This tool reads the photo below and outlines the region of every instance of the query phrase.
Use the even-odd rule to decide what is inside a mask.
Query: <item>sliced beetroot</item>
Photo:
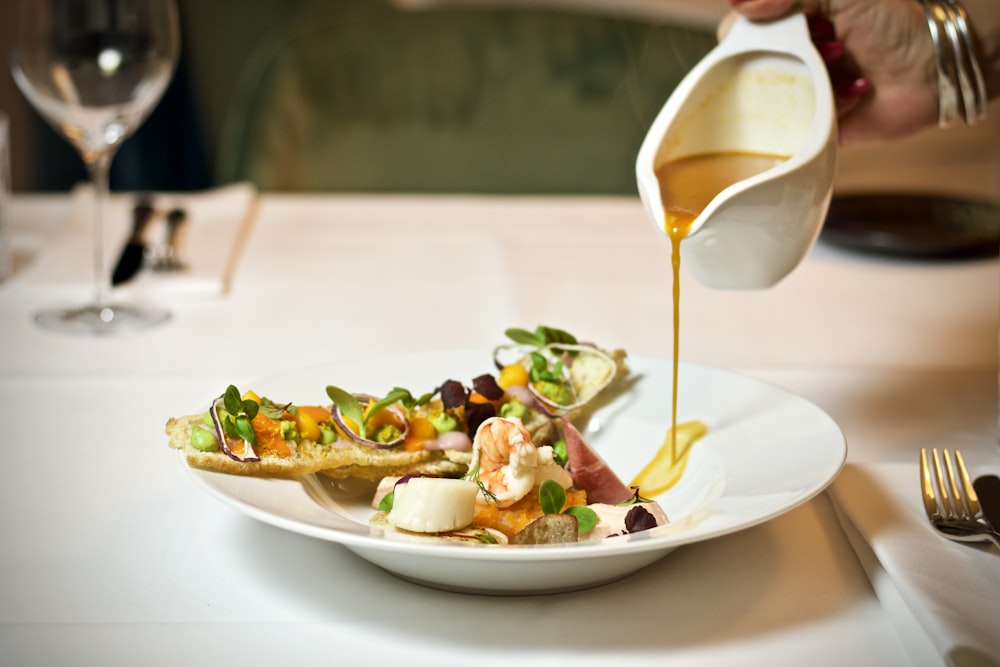
[[[444,409],[453,409],[464,405],[468,394],[464,386],[459,382],[455,380],[447,380],[440,386],[439,391]]]

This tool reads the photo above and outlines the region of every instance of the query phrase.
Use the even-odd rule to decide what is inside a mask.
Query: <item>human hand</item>
[[[753,20],[767,20],[801,8],[808,15],[812,39],[828,66],[837,106],[840,145],[845,146],[901,138],[936,123],[938,118],[938,99],[936,53],[920,3],[909,0],[731,0],[735,11]],[[732,12],[719,26],[720,36],[725,34],[736,14]]]

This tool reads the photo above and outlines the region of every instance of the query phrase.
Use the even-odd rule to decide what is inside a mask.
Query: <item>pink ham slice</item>
[[[562,418],[562,427],[568,458],[566,469],[570,474],[576,488],[586,490],[588,503],[598,503],[615,504],[632,499],[633,493],[617,476],[599,455],[590,448],[578,430],[567,419]]]

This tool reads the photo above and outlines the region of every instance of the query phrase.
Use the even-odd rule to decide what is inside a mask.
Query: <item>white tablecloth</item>
[[[11,281],[0,288],[0,422],[5,424],[0,473],[0,662],[10,665],[339,664],[607,665],[876,665],[943,664],[924,638],[893,623],[841,529],[828,494],[761,526],[680,549],[625,581],[577,593],[511,599],[443,593],[401,581],[336,546],[260,524],[218,503],[191,484],[161,435],[166,416],[190,413],[224,386],[336,359],[428,349],[492,347],[507,327],[550,324],[639,355],[670,355],[669,248],[632,198],[546,198],[315,196],[264,196],[227,297],[212,301],[163,297],[175,317],[164,327],[128,338],[88,339],[51,334],[32,325],[33,302]],[[768,292],[715,292],[688,280],[683,284],[682,358],[746,373],[796,391],[831,414],[847,434],[850,464],[915,463],[920,446],[959,446],[977,472],[1000,470],[996,436],[1000,277],[996,260],[917,264],[855,256],[819,245],[791,277]],[[65,197],[15,197],[15,258],[22,269],[68,208]]]

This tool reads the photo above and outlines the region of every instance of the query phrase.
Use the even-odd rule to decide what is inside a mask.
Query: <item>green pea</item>
[[[321,444],[326,445],[331,444],[338,439],[335,430],[322,423],[317,426],[319,426],[321,438],[320,439]]]
[[[429,419],[439,434],[453,431],[458,428],[458,420],[450,414],[444,411],[440,412],[430,416]]]
[[[500,409],[500,417],[510,418],[512,417],[522,419],[527,415],[528,411],[527,407],[519,401],[513,400],[502,405]]]
[[[206,428],[200,424],[193,424],[191,429],[190,442],[191,446],[200,451],[211,452],[218,451],[219,448],[217,438],[214,432]]]

